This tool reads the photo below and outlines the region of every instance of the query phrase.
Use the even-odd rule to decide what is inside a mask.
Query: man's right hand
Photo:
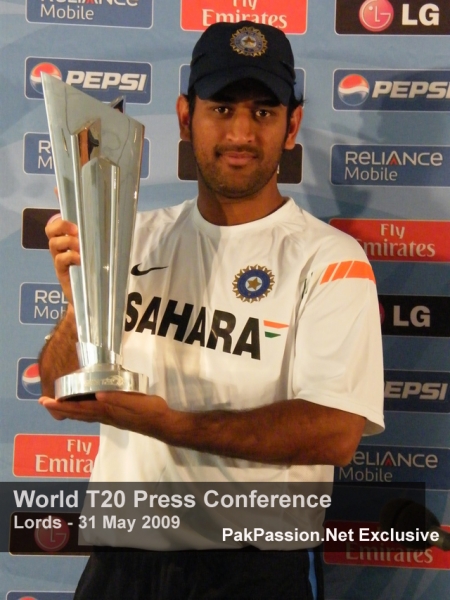
[[[73,223],[63,220],[61,218],[50,221],[45,228],[45,232],[49,240],[49,248],[52,256],[57,277],[62,288],[64,294],[69,303],[73,304],[73,300],[70,279],[69,267],[72,265],[80,265],[78,230],[77,226]]]

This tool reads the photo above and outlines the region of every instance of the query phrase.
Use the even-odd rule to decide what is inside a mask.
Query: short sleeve
[[[349,260],[320,266],[308,274],[306,290],[301,301],[297,320],[293,382],[295,397],[363,416],[367,419],[364,435],[379,433],[384,430],[383,403],[384,392],[381,329],[375,280],[369,263],[358,260]]]

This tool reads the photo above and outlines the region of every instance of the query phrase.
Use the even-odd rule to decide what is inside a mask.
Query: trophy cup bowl
[[[80,369],[55,380],[55,398],[62,400],[95,399],[95,393],[100,391],[147,392],[148,381],[146,376],[123,368],[121,355],[132,242],[137,205],[144,134],[144,126],[128,116],[50,75],[43,74],[43,87],[62,217],[78,225],[81,265],[69,267],[78,339],[77,350]]]

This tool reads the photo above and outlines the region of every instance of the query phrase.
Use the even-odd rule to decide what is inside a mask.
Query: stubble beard
[[[197,148],[193,139],[192,143],[194,154],[199,175],[207,188],[214,193],[233,200],[237,200],[253,196],[263,189],[272,178],[277,171],[282,152],[281,149],[279,156],[270,163],[264,163],[264,156],[262,150],[246,147],[240,147],[226,148],[238,151],[248,151],[255,154],[255,160],[259,165],[246,175],[242,174],[247,167],[236,167],[233,174],[233,169],[228,169],[225,173],[225,168],[221,168],[220,162],[220,158],[223,148],[219,146],[213,149],[213,159],[211,160],[207,157]]]

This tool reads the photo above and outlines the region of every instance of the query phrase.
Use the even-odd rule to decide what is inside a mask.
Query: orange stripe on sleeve
[[[353,261],[344,261],[340,263],[339,263],[338,267],[333,275],[332,280],[334,281],[336,280],[345,278],[353,263]]]
[[[338,263],[333,263],[328,266],[321,280],[320,285],[329,281],[336,268],[338,265]]]
[[[348,279],[356,278],[359,279],[368,279],[375,282],[374,274],[371,265],[363,261],[342,261],[344,262],[330,264],[327,268],[320,282],[320,284],[347,278]]]
[[[347,274],[346,278],[355,278],[368,279],[375,282],[375,277],[371,265],[367,263],[360,261],[355,261]]]

